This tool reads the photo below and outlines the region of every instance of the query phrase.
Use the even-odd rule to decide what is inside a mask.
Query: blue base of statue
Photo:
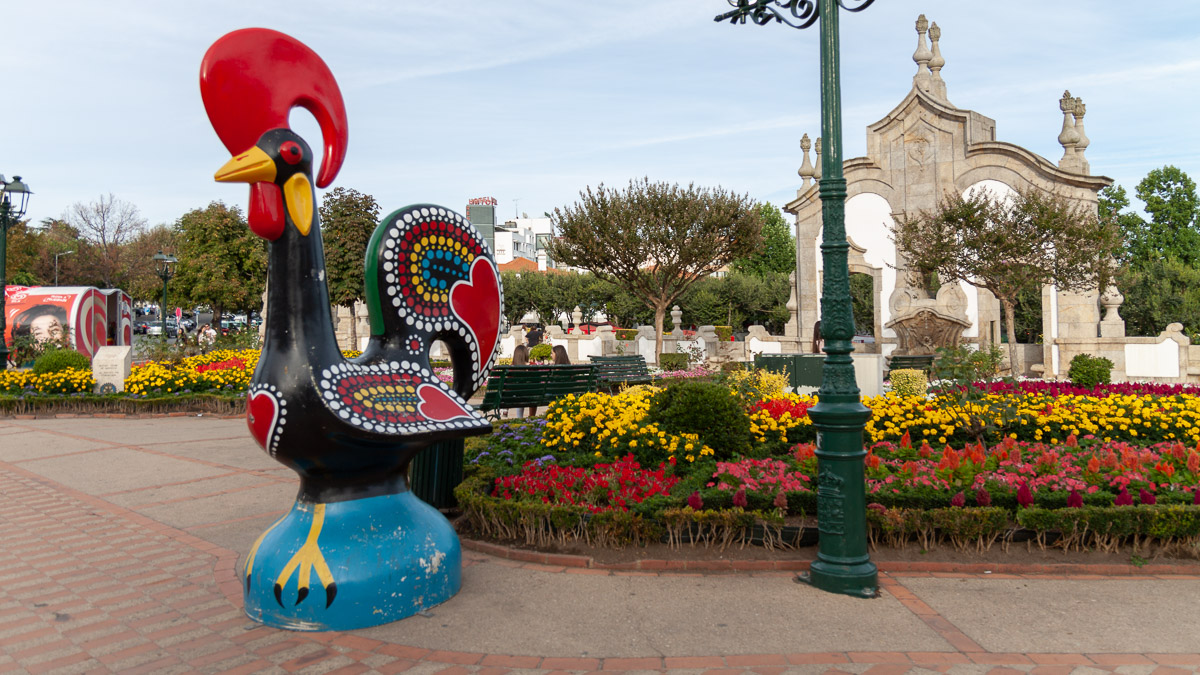
[[[396,494],[323,504],[297,501],[289,512],[266,531],[253,546],[241,573],[246,614],[252,619],[272,627],[310,631],[359,629],[399,620],[446,601],[460,591],[462,564],[460,542],[449,521],[439,512],[407,491]]]

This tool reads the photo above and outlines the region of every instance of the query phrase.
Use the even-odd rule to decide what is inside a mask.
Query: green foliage
[[[1181,322],[1184,326],[1184,332],[1192,337],[1200,334],[1200,268],[1185,263],[1175,258],[1158,257],[1135,265],[1131,264],[1122,269],[1117,278],[1117,284],[1126,299],[1119,310],[1125,320],[1127,334],[1133,336],[1157,336],[1170,322]]]
[[[615,336],[617,340],[627,341],[636,339],[638,331],[634,329],[620,329],[615,331]]]
[[[771,203],[759,203],[757,208],[763,220],[762,231],[762,246],[757,250],[748,256],[736,259],[731,265],[732,269],[743,274],[761,277],[777,274],[787,275],[796,268],[796,252],[795,239],[783,213]]]
[[[89,369],[91,362],[88,356],[72,349],[49,349],[37,358],[33,367],[33,372],[39,374],[52,373],[72,369]]]
[[[786,305],[790,292],[787,274],[767,273],[760,276],[754,276],[735,272],[722,277],[712,277],[700,280],[681,296],[678,303],[683,312],[684,321],[689,324],[700,325],[722,325],[740,328],[749,325],[763,325],[771,333],[781,333],[789,317]]]
[[[351,189],[338,187],[324,195],[318,211],[324,249],[327,282],[331,302],[336,305],[351,305],[356,301],[364,301],[364,280],[365,258],[368,243],[378,223],[380,208],[373,196]]]
[[[977,349],[964,345],[953,348],[938,348],[933,368],[934,379],[951,381],[959,385],[967,385],[975,381],[992,379],[1000,372],[1003,356],[1002,351],[993,344],[989,343]]]
[[[716,334],[719,341],[725,342],[729,341],[733,334],[733,329],[731,326],[719,325],[715,325],[714,328]]]
[[[229,207],[219,201],[210,203],[206,208],[193,210],[182,216],[176,223],[179,245],[175,275],[170,283],[171,303],[181,306],[210,305],[216,317],[228,309],[246,309],[260,306],[266,281],[267,261],[266,242],[251,231],[238,207]]]
[[[928,385],[926,373],[918,369],[899,369],[890,371],[889,378],[892,386],[892,390],[896,395],[908,397],[925,395]]]
[[[862,273],[851,273],[850,278],[850,288],[853,314],[855,325],[855,334],[860,335],[874,335],[874,280],[872,276]]]
[[[689,433],[698,435],[701,442],[713,449],[717,460],[728,459],[735,454],[749,451],[751,444],[750,421],[739,398],[727,386],[709,382],[682,382],[671,385],[655,396],[646,419],[646,423],[654,423],[669,433]]]
[[[667,371],[682,370],[686,370],[688,366],[688,355],[684,353],[663,353],[659,355],[659,365],[661,369]]]
[[[601,184],[597,189],[587,188],[574,205],[555,209],[552,220],[560,236],[548,243],[548,253],[558,262],[592,271],[599,278],[624,287],[653,311],[657,334],[656,351],[661,351],[662,324],[671,305],[696,281],[711,275],[727,264],[760,248],[762,217],[749,198],[720,189],[682,188],[676,185],[633,180],[625,190],[610,189]]]
[[[1139,183],[1135,191],[1138,198],[1145,203],[1145,211],[1150,217],[1150,222],[1135,230],[1125,233],[1131,262],[1146,262],[1165,255],[1176,258],[1186,264],[1193,265],[1200,263],[1200,230],[1196,222],[1200,200],[1197,196],[1196,184],[1186,173],[1173,165],[1153,170]]]
[[[1107,384],[1111,382],[1111,372],[1114,365],[1112,361],[1107,358],[1093,356],[1081,353],[1071,359],[1068,375],[1073,384],[1080,387],[1091,388],[1099,384]]]
[[[553,347],[549,344],[543,342],[531,348],[529,352],[529,357],[531,361],[548,361],[553,359]]]

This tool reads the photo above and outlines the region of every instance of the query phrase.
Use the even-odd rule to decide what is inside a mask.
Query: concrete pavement
[[[258,535],[289,507],[297,489],[294,475],[257,450],[241,419],[179,416],[151,418],[0,419],[0,672],[297,672],[312,673],[638,671],[797,673],[1012,672],[1194,672],[1200,669],[1200,565],[1181,568],[1186,574],[1106,575],[1082,567],[1073,574],[917,572],[899,566],[880,575],[884,593],[874,601],[835,596],[793,583],[789,563],[748,565],[736,573],[654,571],[654,564],[603,569],[575,566],[579,560],[509,553],[484,546],[466,550],[463,592],[433,611],[384,626],[345,633],[293,633],[258,626],[243,616],[236,564]]]

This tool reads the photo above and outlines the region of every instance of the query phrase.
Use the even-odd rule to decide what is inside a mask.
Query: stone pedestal
[[[132,361],[132,346],[106,346],[100,348],[92,360],[93,377],[96,381],[94,392],[104,394],[121,392],[125,390],[124,383],[131,373]]]

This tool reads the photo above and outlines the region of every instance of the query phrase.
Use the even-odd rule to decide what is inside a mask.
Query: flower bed
[[[865,475],[871,532],[877,541],[946,541],[962,547],[1010,540],[1014,531],[1029,527],[1042,542],[1069,522],[1081,533],[1066,542],[1116,546],[1150,536],[1200,555],[1194,526],[1200,517],[1200,397],[1182,391],[1163,396],[1126,388],[1080,393],[997,391],[977,400],[884,396],[863,401],[875,411],[866,429]],[[476,442],[466,481],[457,493],[470,522],[482,532],[539,541],[600,540],[620,544],[655,538],[678,543],[680,532],[709,532],[700,538],[728,543],[754,536],[772,541],[784,518],[817,512],[815,432],[806,414],[815,399],[788,394],[748,401],[746,409],[753,441],[749,450],[729,458],[698,441],[706,431],[664,427],[651,411],[659,389],[645,385],[620,392],[567,397],[550,406],[542,423],[504,425],[498,436]],[[964,420],[1001,409],[1000,436],[986,444],[965,441]],[[629,500],[613,496],[634,485],[655,485],[654,490]],[[1081,534],[1101,521],[1126,523],[1106,534]],[[1046,517],[1025,514],[1067,510],[1078,514]]]

